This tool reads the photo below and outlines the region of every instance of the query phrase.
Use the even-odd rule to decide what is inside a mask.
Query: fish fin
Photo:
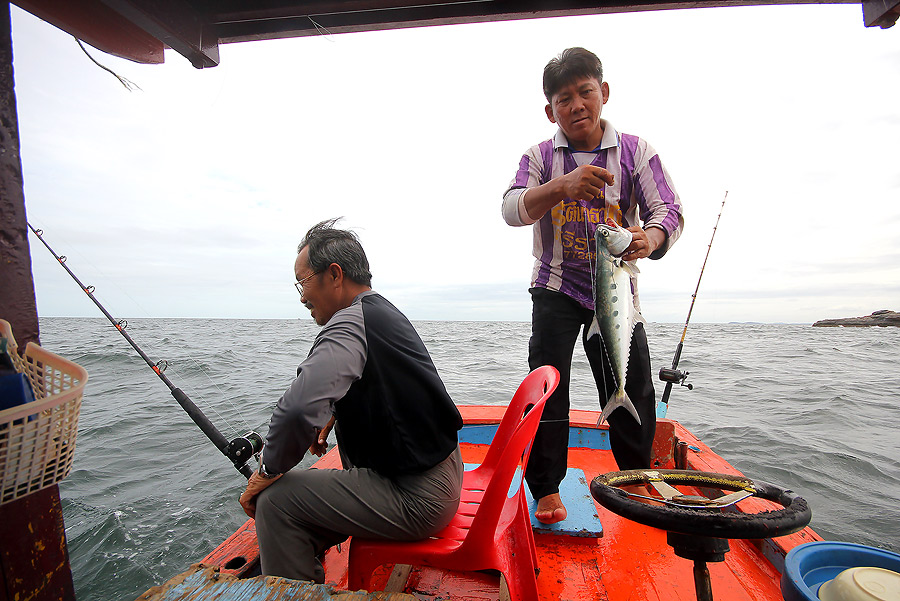
[[[640,273],[640,269],[637,265],[635,260],[630,261],[621,261],[621,267],[630,275],[628,276],[634,277]]]
[[[636,420],[639,425],[643,425],[641,419],[634,405],[628,396],[624,391],[620,393],[616,391],[602,410],[598,425],[608,420],[609,415],[615,410],[620,407],[626,408]]]
[[[596,315],[592,320],[591,324],[587,333],[586,336],[587,339],[590,339],[595,336],[600,335],[600,328],[598,320],[597,320]]]

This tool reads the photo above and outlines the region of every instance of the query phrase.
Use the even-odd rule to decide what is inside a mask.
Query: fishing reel
[[[673,368],[661,368],[659,374],[660,380],[669,384],[678,384],[685,387],[689,390],[693,389],[692,384],[685,382],[690,372],[680,370]]]
[[[257,432],[249,432],[245,436],[236,438],[229,443],[222,452],[237,466],[244,465],[251,457],[257,455],[261,452],[263,445],[263,439]]]

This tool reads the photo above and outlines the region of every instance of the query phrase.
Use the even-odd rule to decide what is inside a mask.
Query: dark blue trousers
[[[542,365],[553,365],[561,374],[560,384],[546,404],[526,469],[526,481],[535,499],[557,492],[566,472],[569,421],[571,365],[575,343],[580,331],[585,352],[598,390],[600,406],[604,407],[615,387],[615,378],[598,336],[589,341],[585,338],[594,314],[564,294],[542,288],[531,288],[533,304],[532,334],[529,344],[529,366],[532,370]],[[648,344],[643,324],[639,322],[635,326],[628,365],[625,390],[641,417],[641,426],[625,408],[616,409],[609,417],[610,445],[619,470],[649,468],[656,425],[655,393],[653,385]]]

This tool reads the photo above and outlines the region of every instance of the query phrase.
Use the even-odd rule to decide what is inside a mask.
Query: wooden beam
[[[9,0],[0,0],[0,316],[10,322],[21,349],[29,342],[39,343],[39,329],[27,232],[14,81],[10,8]],[[54,485],[0,506],[0,601],[21,599],[74,601],[75,597],[58,486]]]
[[[16,5],[43,20],[72,35],[103,52],[142,64],[158,64],[164,62],[164,44],[153,36],[136,26],[120,14],[98,0],[14,0]]]
[[[310,0],[302,3],[294,1],[269,2],[247,9],[232,4],[224,7],[212,17],[217,27],[220,43],[317,35],[327,32],[338,33],[494,21],[676,9],[763,5],[820,3],[839,4],[857,4],[859,0],[696,0],[688,2],[681,0],[662,1],[658,0],[452,0],[448,1],[426,0],[411,2],[407,0]]]
[[[11,33],[10,5],[8,0],[0,0],[0,80],[0,316],[11,324],[20,348],[24,349],[28,342],[39,343],[39,329],[27,229],[15,90]]]
[[[163,62],[163,47],[168,46],[184,56],[197,68],[216,66],[219,61],[218,45],[222,43],[316,35],[390,29],[494,21],[674,9],[787,4],[862,4],[866,26],[889,27],[897,20],[898,0],[414,0],[254,0],[218,0],[211,2],[196,0],[12,0],[24,9],[106,52],[143,63]]]
[[[218,38],[213,25],[208,19],[208,14],[197,10],[185,0],[101,0],[106,4],[141,29],[170,47],[189,60],[195,68],[215,67],[219,61]]]
[[[0,583],[5,584],[0,590],[0,601],[34,600],[76,601],[67,548],[67,544],[58,485],[53,485],[0,506],[0,540],[4,541],[0,549]]]
[[[863,10],[864,23],[866,27],[875,27],[888,28],[894,25],[900,16],[900,1],[896,0],[863,0],[862,6]]]

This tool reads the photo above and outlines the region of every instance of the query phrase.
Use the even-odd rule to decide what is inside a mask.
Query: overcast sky
[[[200,71],[169,49],[164,65],[139,65],[91,50],[94,57],[141,87],[132,93],[88,60],[73,38],[13,6],[14,62],[28,218],[116,317],[308,318],[292,282],[296,246],[309,225],[337,215],[360,235],[372,265],[375,287],[414,319],[530,320],[531,228],[509,228],[500,215],[501,198],[526,148],[553,135],[556,129],[544,116],[540,77],[544,64],[566,47],[581,45],[600,55],[612,93],[603,113],[619,130],[643,136],[659,151],[685,204],[686,229],[681,239],[662,261],[640,260],[642,306],[648,322],[684,322],[725,192],[727,197],[691,322],[806,322],[900,308],[900,25],[888,30],[864,28],[859,4],[696,9],[451,26],[222,45],[220,66]],[[101,316],[34,236],[29,236],[40,316]]]

